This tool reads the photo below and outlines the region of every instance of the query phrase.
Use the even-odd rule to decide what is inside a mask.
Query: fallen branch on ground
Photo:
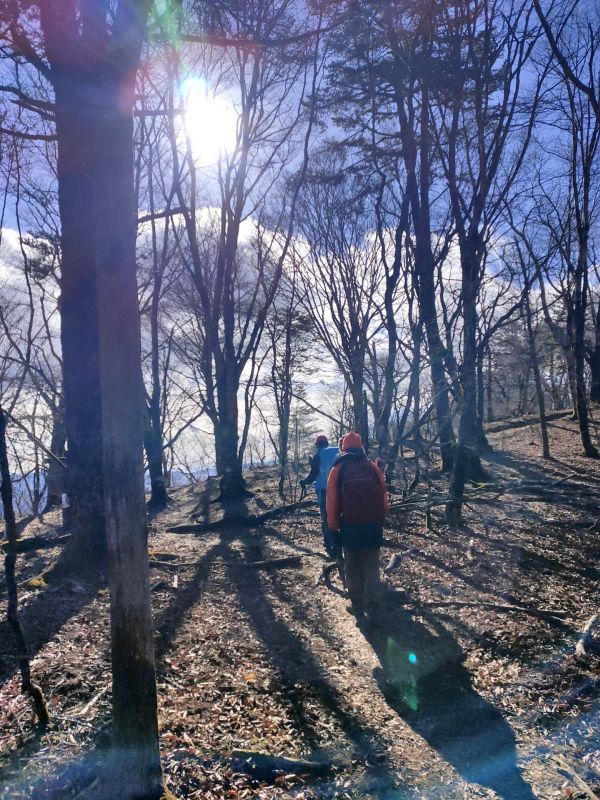
[[[58,546],[66,542],[70,538],[71,534],[65,534],[57,536],[36,536],[20,539],[16,539],[15,544],[15,553],[21,553]],[[8,540],[2,540],[0,543],[0,548],[5,550],[9,545]]]
[[[189,562],[184,562],[164,561],[157,559],[150,558],[149,563],[151,567],[161,567],[169,569],[174,569],[190,567],[195,567],[200,566],[203,562],[202,560]]]
[[[222,562],[228,566],[261,568],[270,567],[300,566],[303,558],[299,556],[292,556],[262,560],[250,562],[234,562],[230,561]]]
[[[456,607],[477,607],[504,612],[514,612],[525,613],[543,619],[549,619],[558,621],[562,621],[567,617],[567,613],[561,610],[551,609],[538,609],[532,607],[481,601],[470,601],[446,600],[444,601],[436,601],[420,602],[419,605],[435,607],[455,606]]]
[[[86,705],[81,708],[81,710],[76,710],[72,712],[74,717],[85,717],[87,714],[100,699],[110,688],[110,684],[106,684]]]
[[[326,774],[337,767],[332,761],[317,761],[301,759],[291,759],[280,756],[272,756],[265,753],[242,750],[233,750],[231,757],[237,770],[250,774],[257,779],[268,782],[273,782],[276,778],[286,775],[307,775],[318,776]]]

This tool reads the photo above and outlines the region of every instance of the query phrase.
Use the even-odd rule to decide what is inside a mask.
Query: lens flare
[[[194,158],[199,166],[210,166],[216,164],[220,158],[234,150],[236,142],[237,118],[232,104],[229,99],[222,95],[215,95],[204,78],[194,77],[185,80],[181,87],[181,94],[185,109],[185,129],[191,143]]]

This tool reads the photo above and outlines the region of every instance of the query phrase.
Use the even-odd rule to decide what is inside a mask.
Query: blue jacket
[[[316,452],[311,461],[311,470],[305,481],[307,483],[314,481],[313,486],[318,493],[327,491],[326,490],[329,473],[340,451],[337,447],[330,446],[321,448]]]

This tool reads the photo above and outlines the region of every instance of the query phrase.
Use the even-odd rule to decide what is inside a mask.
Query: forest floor
[[[381,567],[397,552],[402,560],[384,576],[386,611],[377,624],[358,628],[336,576],[328,585],[319,580],[324,564],[316,505],[254,528],[237,525],[200,533],[168,533],[166,527],[195,520],[213,522],[218,511],[210,484],[176,490],[169,508],[151,520],[150,539],[160,713],[160,740],[167,784],[179,798],[329,798],[460,799],[592,798],[600,796],[600,653],[579,661],[573,653],[582,628],[599,607],[600,463],[581,457],[575,424],[566,417],[551,421],[552,461],[542,461],[538,427],[529,420],[490,427],[491,452],[484,462],[491,483],[470,489],[464,527],[451,530],[442,523],[442,480],[432,465],[409,501],[389,521]],[[109,733],[110,681],[108,596],[103,582],[71,580],[45,587],[27,583],[61,552],[53,548],[27,553],[18,560],[23,622],[32,648],[32,672],[47,696],[53,726],[43,738],[36,737],[30,703],[20,693],[10,630],[0,623],[0,799],[94,797],[88,785]],[[291,763],[279,775],[251,772],[236,749],[325,763],[324,770]],[[256,496],[248,503],[256,514],[277,504],[273,468],[253,471],[249,484]],[[57,515],[30,523],[24,536],[59,533]],[[299,555],[292,563],[260,568],[250,562]],[[425,498],[432,500],[431,530],[426,529]],[[0,583],[0,615],[5,615],[5,586]]]

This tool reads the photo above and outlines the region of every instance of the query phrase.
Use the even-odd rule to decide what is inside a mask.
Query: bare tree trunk
[[[61,503],[65,477],[63,468],[51,457],[48,463],[48,469],[46,475],[46,501],[43,513],[46,513],[52,509],[60,507]],[[60,459],[64,458],[66,441],[66,433],[65,429],[62,409],[59,408],[54,412],[51,438],[50,451]]]
[[[95,242],[94,231],[94,122],[92,112],[80,99],[86,95],[87,85],[72,76],[69,81],[56,83],[56,126],[59,143],[57,168],[62,252],[60,288],[61,337],[63,362],[65,427],[67,438],[67,490],[70,501],[70,519],[73,535],[68,545],[66,563],[76,564],[81,568],[89,565],[102,566],[106,553],[105,517],[102,484],[102,418],[98,346],[98,323],[96,307]]]
[[[219,402],[219,418],[215,427],[215,445],[216,457],[220,479],[220,498],[225,502],[238,499],[246,494],[245,481],[243,477],[242,460],[239,453],[239,443],[238,420],[239,415],[237,394],[238,386],[235,370],[235,365],[226,365],[222,371],[217,371],[217,391]]]
[[[551,457],[550,450],[548,428],[545,405],[544,389],[540,373],[535,334],[533,329],[531,307],[529,296],[529,291],[525,295],[525,319],[530,352],[531,363],[534,376],[541,431],[543,458],[548,459]]]
[[[17,531],[13,502],[12,484],[8,459],[6,439],[6,427],[7,423],[4,411],[0,407],[0,491],[4,516],[7,544],[4,564],[7,589],[7,620],[15,636],[21,676],[21,688],[22,692],[30,695],[42,731],[46,729],[49,723],[48,711],[40,688],[32,683],[29,658],[26,640],[18,615],[18,603],[17,584],[15,575]]]
[[[490,451],[491,447],[487,438],[484,427],[485,411],[485,387],[484,362],[486,347],[480,345],[477,349],[476,367],[477,387],[477,413],[476,426],[477,448],[479,452]]]
[[[163,791],[158,741],[157,698],[155,678],[144,487],[140,329],[136,276],[135,243],[136,220],[133,187],[133,129],[131,109],[123,110],[122,86],[101,84],[103,104],[100,108],[95,132],[96,158],[94,178],[96,186],[95,230],[108,232],[96,238],[97,290],[103,420],[104,491],[106,500],[108,557],[111,614],[113,693],[113,749],[109,779],[115,780],[115,796],[126,798],[159,798]]]
[[[600,403],[600,305],[597,310],[594,325],[594,345],[589,360],[591,378],[590,387],[590,401],[597,404]]]
[[[463,325],[463,360],[461,368],[461,410],[458,437],[455,447],[454,462],[449,488],[449,500],[446,506],[446,515],[449,524],[454,525],[460,522],[466,480],[470,477],[479,480],[483,477],[477,446],[477,390],[476,367],[477,349],[476,345],[477,317],[477,304],[479,260],[475,251],[475,246],[462,242],[461,247]]]
[[[487,407],[486,417],[488,423],[494,421],[495,417],[494,413],[493,392],[493,379],[492,358],[490,350],[488,347],[487,354],[487,368],[486,385]]]
[[[368,448],[368,416],[366,399],[364,389],[364,374],[362,370],[356,370],[352,376],[352,385],[349,387],[352,398],[353,422],[354,430],[360,434],[364,446]]]
[[[589,412],[585,379],[585,318],[587,295],[587,272],[588,246],[587,231],[578,230],[579,242],[579,248],[575,278],[575,296],[573,306],[574,346],[575,370],[575,408],[579,425],[579,432],[585,455],[591,458],[598,458],[600,454],[592,441],[590,430]]]
[[[291,367],[292,355],[291,351],[292,341],[292,328],[293,316],[291,304],[293,297],[286,314],[285,339],[281,379],[279,383],[279,392],[276,397],[279,419],[278,443],[279,457],[279,472],[278,491],[280,498],[285,499],[285,484],[288,476],[289,462],[288,456],[290,419],[292,395],[292,384]],[[275,364],[274,366],[273,378],[275,379]]]
[[[413,353],[411,375],[405,404],[402,415],[397,414],[397,427],[395,441],[391,446],[386,471],[386,484],[391,485],[393,481],[398,454],[412,405],[413,409],[413,416],[417,429],[416,433],[420,432],[419,426],[420,408],[420,384],[421,362],[421,349],[423,334],[423,327],[419,322],[410,326],[413,340]]]
[[[151,508],[162,508],[167,504],[168,500],[163,464],[163,449],[162,436],[160,428],[160,408],[158,412],[158,422],[156,418],[157,414],[154,409],[148,407],[144,421],[144,433],[143,437],[149,473],[151,490],[150,504]]]

